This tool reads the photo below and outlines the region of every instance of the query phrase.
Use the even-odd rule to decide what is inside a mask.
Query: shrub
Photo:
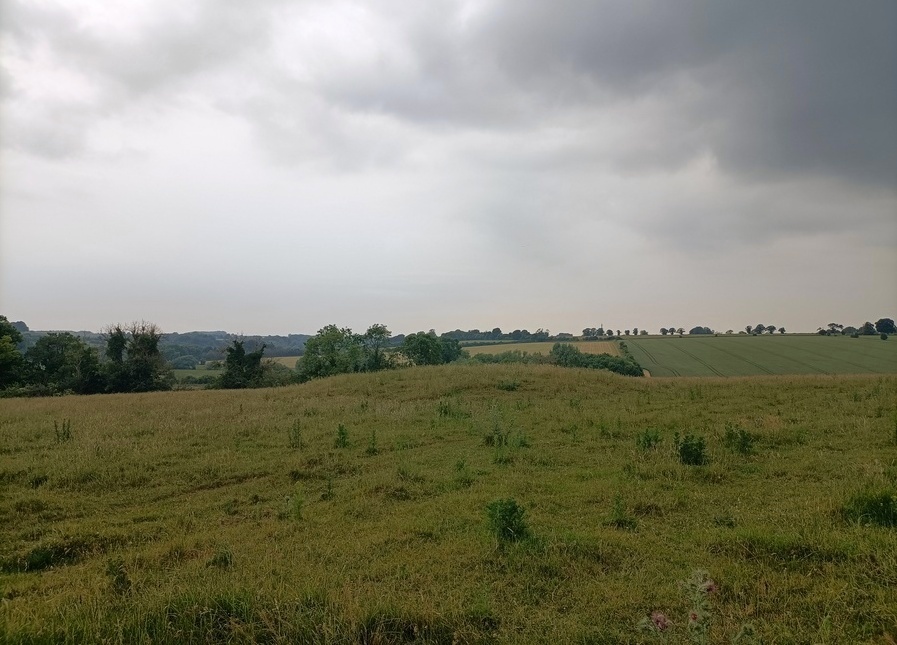
[[[706,453],[706,443],[703,437],[686,434],[683,438],[676,433],[674,440],[676,450],[680,463],[687,465],[705,465],[708,461]]]
[[[855,494],[843,505],[841,512],[845,520],[861,524],[871,524],[884,527],[897,527],[897,493],[890,490],[881,490],[877,491],[866,491]]]
[[[524,519],[525,510],[512,498],[495,500],[487,505],[487,513],[490,526],[495,536],[500,544],[519,541],[529,536],[529,530]]]
[[[881,333],[880,336],[881,340],[887,340],[888,338],[888,334],[884,333]]]
[[[500,390],[512,392],[517,390],[520,386],[520,382],[516,380],[504,380],[499,382],[497,386]]]

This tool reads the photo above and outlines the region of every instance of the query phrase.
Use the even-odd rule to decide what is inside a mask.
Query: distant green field
[[[481,354],[494,354],[512,351],[518,351],[533,354],[548,354],[554,345],[554,341],[547,342],[509,343],[503,343],[494,345],[470,346],[463,348],[472,355]],[[605,353],[616,356],[620,355],[616,341],[583,341],[574,343],[574,346],[584,353]]]
[[[897,338],[883,341],[877,336],[859,337],[778,336],[746,336],[704,337],[695,336],[641,339],[626,339],[627,345],[637,361],[654,376],[724,376],[826,374],[864,374],[897,373]]]
[[[283,357],[265,357],[265,360],[270,360],[277,363],[284,365],[290,368],[290,369],[294,369],[298,360],[299,360],[300,356],[287,356]]]

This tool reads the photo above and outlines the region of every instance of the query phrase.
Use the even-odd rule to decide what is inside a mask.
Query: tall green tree
[[[105,384],[96,350],[88,346],[84,341],[70,333],[50,333],[38,339],[36,343],[26,351],[25,356],[27,379],[29,383],[41,386],[54,393],[72,392],[78,394],[90,394],[102,392],[105,388]]]
[[[391,333],[384,324],[375,324],[370,326],[366,332],[360,339],[362,347],[363,359],[363,367],[364,371],[378,371],[394,367],[394,361],[392,355],[386,351],[391,337]]]
[[[406,336],[400,350],[403,355],[415,365],[437,365],[443,362],[442,344],[437,336],[433,333],[419,332]]]
[[[252,352],[246,352],[243,340],[234,340],[231,346],[226,349],[226,357],[224,363],[224,371],[219,378],[218,385],[226,389],[237,389],[262,386],[264,374],[264,367],[261,362],[266,347],[263,343],[259,349]]]
[[[155,324],[146,322],[136,322],[125,328],[117,324],[106,329],[106,355],[109,360],[105,365],[108,392],[141,392],[171,389],[173,382],[173,374],[159,348],[162,332]]]
[[[880,318],[875,324],[875,328],[878,333],[889,334],[897,334],[897,327],[893,319],[887,318]]]
[[[22,340],[22,336],[18,329],[11,324],[5,316],[0,315],[0,390],[19,383],[23,375],[24,362],[23,357],[17,346]]]
[[[360,337],[349,328],[340,328],[332,324],[324,327],[314,336],[306,341],[304,352],[297,364],[299,378],[303,381],[345,373],[350,373],[362,371],[362,345]]]

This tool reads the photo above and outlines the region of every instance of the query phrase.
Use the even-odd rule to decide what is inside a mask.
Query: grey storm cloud
[[[762,253],[774,246],[780,274],[792,242],[809,258],[820,249],[837,249],[855,265],[885,257],[897,242],[897,4],[892,0],[737,1],[733,0],[531,0],[333,1],[145,0],[111,3],[0,0],[0,148],[5,166],[18,173],[4,200],[5,219],[75,222],[77,209],[120,227],[123,241],[139,211],[131,196],[206,237],[158,237],[156,244],[232,243],[244,221],[266,228],[286,253],[277,260],[288,275],[291,245],[307,273],[330,260],[335,285],[368,279],[371,293],[406,294],[410,303],[426,291],[412,277],[424,273],[454,298],[485,278],[516,294],[515,275],[553,289],[572,274],[590,286],[636,255],[645,263],[644,276],[656,275],[644,259],[699,256],[721,264],[732,254]],[[230,269],[236,277],[273,258],[264,254]]]

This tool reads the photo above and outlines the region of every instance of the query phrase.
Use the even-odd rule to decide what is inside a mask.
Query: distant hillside
[[[297,356],[303,353],[306,340],[312,336],[307,334],[271,335],[243,335],[218,330],[214,331],[194,331],[182,333],[169,333],[163,334],[160,347],[163,354],[169,361],[184,356],[193,356],[198,361],[219,360],[224,357],[226,347],[234,340],[244,340],[247,348],[251,350],[265,344],[265,356],[271,357],[286,356]],[[96,348],[102,353],[105,348],[105,338],[103,334],[89,331],[51,330],[22,330],[23,341],[20,348],[24,350],[34,345],[39,338],[49,333],[58,333],[67,331],[80,338],[89,345]]]

